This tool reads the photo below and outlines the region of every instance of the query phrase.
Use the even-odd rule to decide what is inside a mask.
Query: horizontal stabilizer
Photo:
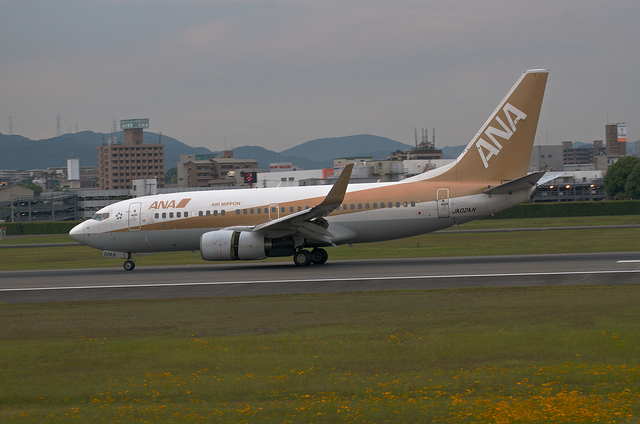
[[[569,174],[565,172],[546,172],[544,176],[538,181],[538,185],[541,185],[554,180],[555,179],[567,176]]]
[[[536,172],[508,182],[494,187],[489,188],[484,190],[484,193],[489,194],[509,194],[513,192],[524,190],[528,190],[535,186],[540,179],[546,172]]]

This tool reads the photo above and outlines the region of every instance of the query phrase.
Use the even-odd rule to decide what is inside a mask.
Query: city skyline
[[[34,4],[2,2],[0,49],[3,53],[0,112],[0,133],[9,134],[9,116],[13,133],[37,140],[55,137],[59,126],[62,133],[80,131],[111,132],[113,119],[150,118],[150,130],[181,140],[187,145],[215,150],[252,144],[279,152],[312,139],[370,133],[413,145],[415,128],[435,128],[438,147],[467,144],[506,91],[527,68],[549,68],[550,76],[537,135],[537,145],[556,144],[566,140],[586,142],[604,138],[605,123],[627,122],[629,142],[639,140],[640,82],[635,74],[640,62],[635,44],[639,36],[640,4],[628,0],[608,4],[591,0],[580,2],[455,2],[415,1],[387,2],[231,1],[204,2],[95,2],[53,1]]]

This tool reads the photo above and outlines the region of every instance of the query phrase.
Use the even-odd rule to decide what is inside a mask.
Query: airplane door
[[[279,205],[277,204],[270,204],[269,207],[269,219],[272,220],[279,218]]]
[[[449,189],[437,189],[437,210],[439,218],[444,218],[449,217],[450,212],[449,205]]]
[[[141,202],[135,202],[130,204],[128,217],[129,231],[137,231],[141,230]]]

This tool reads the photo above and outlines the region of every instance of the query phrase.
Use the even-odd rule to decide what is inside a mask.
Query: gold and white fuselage
[[[327,256],[324,246],[371,242],[401,238],[435,231],[495,213],[530,199],[541,173],[526,175],[538,121],[548,70],[530,70],[523,74],[456,161],[446,166],[394,183],[348,184],[352,165],[347,165],[333,186],[313,186],[189,192],[149,196],[122,201],[103,208],[90,219],[76,226],[70,233],[73,238],[92,247],[104,250],[106,255],[122,255],[129,260],[131,253],[200,250],[204,260],[258,259],[270,256],[294,256],[295,264],[325,263]],[[134,263],[127,259],[125,269],[132,269]]]

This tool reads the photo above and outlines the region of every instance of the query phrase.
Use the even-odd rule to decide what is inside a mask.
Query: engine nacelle
[[[219,230],[205,233],[201,236],[200,245],[200,249],[202,258],[210,261],[243,259],[241,260],[260,259],[267,257],[265,250],[265,239],[263,234],[245,231]]]
[[[201,236],[200,243],[200,250],[202,258],[209,261],[240,260],[249,260],[262,259],[269,256],[291,256],[295,252],[293,240],[287,239],[274,240],[266,238],[264,234],[248,231],[218,230],[205,233]]]

